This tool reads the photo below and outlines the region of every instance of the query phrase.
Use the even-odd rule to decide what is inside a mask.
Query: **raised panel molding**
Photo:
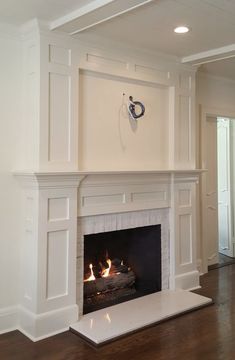
[[[187,283],[188,279],[186,275],[188,273],[193,273],[194,281],[196,278],[197,265],[196,252],[196,210],[195,189],[196,181],[186,182],[185,179],[180,181],[176,182],[174,186],[175,192],[175,205],[174,203],[175,213],[174,217],[175,219],[175,269],[177,281],[181,284],[185,281]],[[197,281],[197,285],[193,286],[195,287],[199,286],[199,272],[198,274]],[[185,288],[186,284],[182,286]]]
[[[72,105],[71,102],[71,77],[63,74],[49,73],[49,126],[48,149],[48,160],[53,162],[57,162],[70,161],[70,146],[71,120],[71,114],[70,109]]]
[[[185,90],[191,90],[192,88],[192,76],[187,74],[180,74],[179,77],[179,85],[180,89]]]
[[[63,65],[67,66],[71,66],[71,49],[67,49],[63,47],[53,45],[49,45],[49,60],[51,63]]]
[[[65,197],[60,197],[62,198],[49,198],[48,201],[48,219],[49,221],[68,220],[69,218],[69,198]]]
[[[47,300],[51,300],[59,297],[68,295],[68,268],[69,260],[68,256],[69,252],[69,235],[68,230],[62,230],[56,231],[48,232],[47,243],[47,273],[46,296]]]
[[[17,173],[17,177],[22,185],[24,191],[25,205],[24,215],[25,221],[25,231],[22,243],[22,258],[21,307],[19,311],[19,329],[33,339],[43,337],[54,331],[60,332],[62,329],[66,329],[73,322],[77,321],[78,315],[78,309],[76,303],[76,246],[77,224],[77,189],[84,176],[77,173]],[[53,325],[48,323],[50,318],[54,321]]]
[[[144,75],[150,80],[148,81],[153,81],[161,83],[168,83],[171,77],[170,71],[162,70],[159,69],[154,67],[146,66],[137,64],[136,63],[134,69],[137,74],[139,73]]]
[[[125,176],[120,174],[115,176],[111,175],[101,176],[100,177],[89,175],[85,179],[79,189],[78,200],[78,216],[88,216],[99,214],[113,213],[149,209],[165,208],[169,207],[170,201],[170,175],[141,175],[137,176],[133,175],[127,175]]]
[[[191,214],[180,214],[179,217],[179,235],[180,245],[179,243],[180,249],[180,256],[179,261],[181,266],[187,265],[188,264],[192,264],[192,219]]]
[[[177,143],[178,155],[178,161],[181,163],[187,163],[190,161],[191,157],[191,102],[191,96],[179,95],[179,110],[178,133]]]
[[[109,67],[115,67],[115,68],[124,70],[128,69],[128,64],[127,62],[116,59],[113,59],[111,58],[98,55],[87,53],[86,58],[87,62],[97,67],[101,67],[105,66],[106,68]]]
[[[154,62],[144,62],[140,61],[139,64],[134,57],[126,59],[126,56],[117,56],[117,54],[114,55],[105,51],[100,51],[100,49],[97,51],[92,51],[88,49],[83,49],[80,54],[79,65],[79,70],[85,70],[103,73],[119,77],[123,77],[127,79],[133,79],[138,80],[165,86],[175,86],[178,84],[177,77],[177,71],[174,71],[170,65],[163,62],[159,61],[159,65]]]
[[[77,49],[73,44],[73,42],[68,40],[66,44],[63,39],[55,38],[51,41],[46,37],[41,38],[40,88],[40,105],[39,114],[40,146],[38,170],[72,170],[77,169],[77,145],[78,141],[77,137],[78,125],[78,109],[76,105],[78,98],[78,76],[76,60],[77,54]]]

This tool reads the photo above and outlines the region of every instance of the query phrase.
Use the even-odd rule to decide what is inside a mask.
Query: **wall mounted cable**
[[[129,105],[128,110],[131,117],[136,120],[136,119],[140,118],[144,115],[145,111],[145,106],[139,101],[133,101],[133,97],[131,96],[129,96]],[[140,109],[137,108],[139,107]]]

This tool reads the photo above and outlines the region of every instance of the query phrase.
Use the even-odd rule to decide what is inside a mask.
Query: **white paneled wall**
[[[176,287],[185,289],[194,288],[198,282],[198,274],[196,260],[196,211],[195,182],[198,180],[190,181],[187,178],[183,179],[176,178],[176,182],[174,186],[175,192],[174,196],[175,200],[174,210],[175,214],[175,261],[176,259],[175,268],[175,277]]]
[[[38,339],[45,336],[45,329],[47,334],[51,334],[57,331],[58,325],[62,328],[68,327],[70,323],[76,321],[78,314],[76,302],[76,245],[77,223],[77,188],[82,177],[75,173],[47,174],[34,174],[16,174],[23,187],[25,200],[24,211],[25,222],[22,246],[21,305],[19,326],[23,332],[33,339]]]
[[[34,340],[62,331],[78,318],[78,308],[76,302],[76,265],[77,217],[94,217],[106,214],[134,213],[140,211],[158,211],[169,213],[170,233],[170,287],[194,288],[198,286],[198,274],[195,267],[195,213],[194,184],[197,177],[193,172],[195,168],[194,133],[194,70],[169,58],[148,54],[128,52],[113,46],[108,49],[98,48],[64,35],[40,29],[34,21],[25,31],[23,38],[24,64],[24,114],[22,143],[24,148],[23,157],[17,176],[22,185],[25,209],[22,236],[21,269],[21,295],[18,327]],[[124,91],[138,100],[143,100],[146,106],[146,116],[137,123],[130,121],[127,116],[119,117]],[[84,176],[84,186],[79,187],[79,200],[77,205],[77,187]]]

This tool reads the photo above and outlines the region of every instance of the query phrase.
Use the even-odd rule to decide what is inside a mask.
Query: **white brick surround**
[[[94,216],[82,217],[78,219],[78,232],[77,255],[77,301],[80,311],[80,315],[82,314],[83,300],[83,265],[84,243],[84,235],[132,228],[151,225],[161,225],[161,247],[162,269],[162,290],[168,289],[169,287],[170,264],[169,251],[170,242],[169,235],[169,209],[154,209],[152,210],[148,210],[133,212],[114,214],[98,215]]]

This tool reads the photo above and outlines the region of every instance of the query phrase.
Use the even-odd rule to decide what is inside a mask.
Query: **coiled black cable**
[[[129,110],[130,114],[133,119],[137,119],[143,116],[145,112],[145,106],[139,101],[133,101],[133,97],[131,96],[130,95],[129,100],[130,101]],[[141,108],[141,112],[140,113],[136,113],[136,106],[139,106]]]

